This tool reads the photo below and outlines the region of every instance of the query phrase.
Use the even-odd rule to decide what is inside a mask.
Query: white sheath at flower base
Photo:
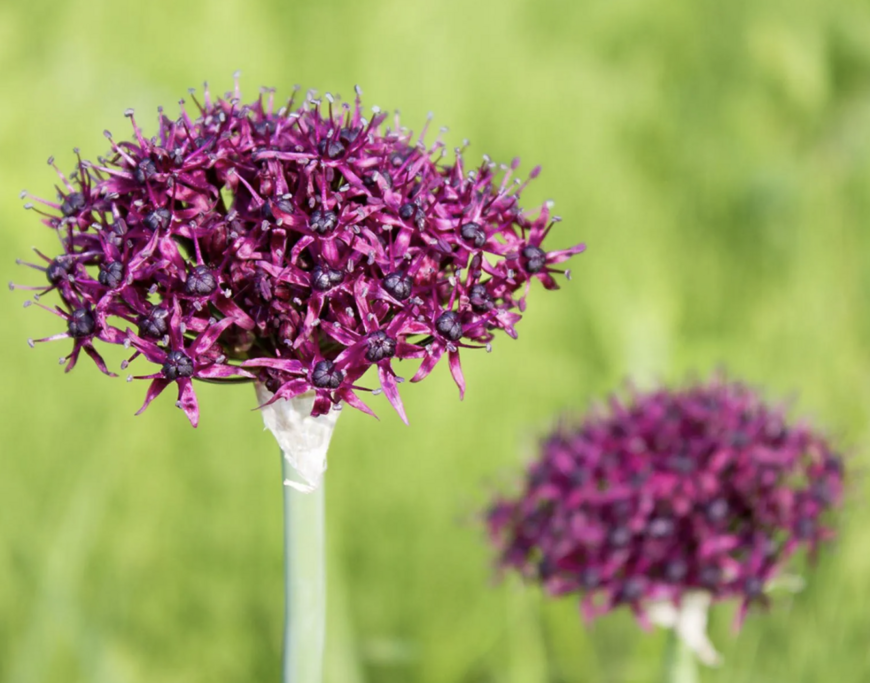
[[[286,478],[283,484],[304,493],[310,493],[321,485],[327,466],[327,450],[340,412],[331,410],[328,414],[315,417],[311,416],[314,400],[314,394],[306,394],[288,400],[279,400],[272,404],[261,409],[265,426],[275,437],[287,462],[298,477],[298,480]],[[263,384],[256,384],[257,401],[262,405],[272,398],[273,394]]]
[[[646,613],[651,622],[661,627],[673,629],[675,633],[697,657],[706,666],[719,666],[722,662],[722,658],[710,641],[707,634],[707,625],[708,613],[711,602],[711,594],[706,591],[690,591],[683,595],[679,605],[675,605],[671,600],[662,600],[649,603],[646,607]]]

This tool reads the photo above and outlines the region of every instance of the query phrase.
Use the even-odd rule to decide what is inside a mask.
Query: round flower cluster
[[[111,375],[95,343],[124,344],[157,366],[156,372],[135,378],[151,380],[143,409],[172,382],[178,386],[178,404],[196,426],[199,413],[191,379],[263,382],[277,400],[315,391],[315,416],[345,403],[371,413],[355,393],[360,376],[375,365],[383,392],[405,421],[393,359],[422,358],[412,382],[425,378],[444,354],[461,393],[465,391],[458,349],[489,346],[494,331],[501,328],[514,338],[530,280],[539,279],[547,289],[557,288],[554,265],[583,250],[583,244],[563,251],[546,251],[542,242],[558,217],[551,217],[548,204],[531,216],[517,204],[525,184],[510,180],[519,162],[499,167],[486,158],[479,168],[466,171],[459,148],[452,164],[444,163],[445,147],[439,136],[429,147],[423,142],[427,127],[417,137],[374,107],[371,119],[364,118],[358,91],[354,106],[309,92],[297,109],[293,100],[275,112],[273,92],[267,90],[252,104],[242,105],[237,82],[235,92],[214,101],[207,90],[192,116],[181,101],[181,115],[173,121],[160,110],[158,136],[145,138],[129,109],[135,138],[119,143],[106,131],[112,152],[95,163],[81,160],[69,180],[62,175],[57,201],[40,200],[43,222],[58,234],[63,253],[31,267],[44,271],[47,281],[34,298],[56,289],[64,306],[47,309],[64,319],[66,331],[42,341],[69,337],[74,342],[66,370],[70,370],[83,349],[104,373]]]
[[[833,536],[824,523],[825,514],[840,502],[843,486],[843,462],[824,438],[804,425],[787,425],[782,407],[769,407],[749,387],[718,379],[678,391],[664,390],[635,394],[627,405],[612,397],[608,410],[594,411],[575,427],[564,424],[542,442],[540,458],[529,466],[523,493],[515,500],[498,499],[488,512],[488,526],[503,566],[518,569],[528,578],[538,579],[551,594],[581,593],[583,613],[589,620],[621,604],[628,604],[642,618],[645,605],[661,600],[677,602],[689,591],[707,591],[713,599],[740,598],[740,618],[752,601],[764,601],[764,588],[794,551],[804,545],[814,554],[819,542]]]

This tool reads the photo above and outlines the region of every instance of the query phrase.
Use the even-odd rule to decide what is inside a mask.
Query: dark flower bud
[[[363,175],[363,185],[369,188],[373,188],[377,187],[378,178],[382,178],[388,188],[392,188],[392,175],[387,171],[374,171]]]
[[[668,464],[669,468],[676,472],[687,474],[693,472],[695,469],[695,461],[687,452],[683,451],[671,456],[668,460]]]
[[[460,234],[462,239],[472,244],[477,248],[483,247],[486,242],[486,235],[481,226],[474,222],[469,222],[462,225],[460,229]]]
[[[600,572],[594,567],[586,567],[580,572],[579,579],[580,585],[587,590],[592,589],[598,586],[601,580]]]
[[[397,152],[390,155],[390,162],[393,168],[397,168],[401,167],[405,160],[405,156],[402,154]]]
[[[344,275],[342,271],[318,265],[314,267],[311,276],[311,285],[313,289],[324,292],[333,288],[342,282]]]
[[[53,285],[56,285],[63,280],[65,280],[71,269],[72,263],[65,259],[57,258],[50,262],[46,269],[46,276],[49,283]]]
[[[492,309],[493,305],[492,298],[488,292],[486,286],[481,284],[477,284],[472,286],[469,292],[469,301],[474,312],[484,313]]]
[[[413,217],[415,212],[416,206],[412,203],[406,203],[400,207],[399,211],[399,215],[403,220],[407,220]]]
[[[396,340],[389,337],[383,330],[377,330],[369,335],[367,339],[367,348],[365,356],[368,361],[375,363],[387,358],[391,358],[395,355],[396,349]]]
[[[352,128],[346,127],[341,129],[339,136],[339,138],[345,145],[349,145],[355,141],[358,137],[361,131],[361,128]]]
[[[530,245],[522,249],[522,263],[527,272],[532,273],[536,273],[542,270],[546,265],[546,253],[538,247]]]
[[[744,431],[738,430],[732,435],[730,440],[732,447],[739,449],[743,448],[751,443],[751,440],[748,434]]]
[[[799,539],[805,540],[814,537],[816,530],[816,525],[813,519],[806,517],[800,517],[797,522],[795,531]]]
[[[825,460],[824,467],[827,472],[839,475],[843,475],[843,461],[841,457],[837,455],[831,455]]]
[[[700,570],[698,578],[700,584],[706,587],[714,587],[719,583],[722,573],[720,567],[713,565],[707,565]]]
[[[345,152],[345,147],[343,143],[339,140],[333,140],[328,143],[326,150],[326,154],[328,158],[333,160],[338,158],[342,156]]]
[[[628,545],[632,538],[632,533],[626,526],[617,526],[610,531],[608,539],[610,544],[615,547],[624,547]]]
[[[281,212],[287,214],[292,214],[294,211],[294,207],[293,203],[289,200],[285,199],[281,199],[275,203],[275,208]]]
[[[383,286],[386,291],[397,300],[402,301],[407,299],[411,296],[413,283],[411,279],[400,272],[394,272],[387,275],[383,281]]]
[[[124,281],[124,267],[122,263],[118,261],[110,261],[100,267],[98,281],[103,285],[111,289],[117,288]]]
[[[688,571],[687,563],[681,559],[675,559],[667,562],[664,568],[664,575],[666,580],[670,582],[681,582],[685,577]]]
[[[61,205],[61,212],[65,218],[76,214],[84,208],[86,202],[84,195],[80,192],[73,192],[65,197]]]
[[[760,577],[750,576],[744,581],[744,592],[747,598],[752,599],[760,597],[764,591],[764,582]]]
[[[138,316],[138,325],[139,335],[144,338],[159,339],[163,338],[168,332],[169,311],[165,308],[159,306],[155,306],[145,315]]]
[[[309,225],[310,229],[319,234],[324,235],[332,231],[337,226],[337,216],[335,212],[327,210],[323,210],[317,209],[311,215]]]
[[[150,158],[144,158],[138,165],[134,172],[134,179],[141,184],[155,175],[157,171],[155,164]]]
[[[167,228],[171,221],[171,214],[169,210],[165,208],[159,208],[149,213],[145,218],[143,222],[146,227],[151,230],[154,231]]]
[[[268,137],[274,133],[276,129],[275,123],[270,120],[266,120],[262,121],[254,122],[253,127],[257,134],[264,137]]]
[[[717,498],[706,505],[705,513],[708,520],[714,523],[719,523],[725,519],[729,512],[729,506],[727,501],[723,498]]]
[[[674,521],[668,517],[658,517],[651,520],[648,526],[647,530],[650,536],[654,538],[663,538],[672,534],[674,530]]]
[[[617,594],[617,600],[620,602],[633,602],[639,599],[643,594],[643,581],[637,577],[629,577],[623,584]]]
[[[344,144],[339,140],[322,140],[318,143],[317,147],[319,154],[333,160],[339,158],[344,154],[345,150]]]
[[[128,227],[126,221],[121,218],[117,218],[112,224],[111,228],[112,234],[120,238],[126,235],[128,231]]]
[[[193,270],[188,276],[185,282],[185,291],[188,295],[197,296],[206,296],[214,292],[217,286],[217,282],[214,276],[206,266],[198,265]]]
[[[190,377],[194,374],[194,366],[192,360],[181,351],[173,350],[167,353],[166,359],[162,367],[162,373],[166,379],[173,380]]]
[[[435,323],[436,330],[444,337],[451,341],[457,341],[463,336],[463,329],[458,313],[451,311],[446,311],[439,316]]]
[[[539,563],[538,568],[538,575],[540,579],[545,581],[551,577],[556,573],[557,568],[554,562],[550,558],[545,556]]]
[[[73,311],[68,320],[68,330],[70,335],[74,338],[84,338],[92,335],[96,328],[96,322],[91,312],[85,308],[80,308]]]
[[[328,360],[324,360],[318,362],[314,367],[312,374],[311,381],[314,387],[319,388],[337,389],[341,384],[344,378],[344,373],[335,367],[334,363]]]

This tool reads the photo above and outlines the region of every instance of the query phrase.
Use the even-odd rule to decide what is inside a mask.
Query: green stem
[[[284,484],[285,604],[285,621],[282,672],[282,683],[321,683],[322,677],[325,634],[325,513],[324,483],[310,493],[302,493]],[[290,477],[292,468],[282,454],[282,472],[284,481]]]
[[[665,653],[665,666],[663,683],[698,683],[699,679],[698,672],[698,664],[696,656],[688,647],[683,639],[679,637],[674,629],[669,629]]]

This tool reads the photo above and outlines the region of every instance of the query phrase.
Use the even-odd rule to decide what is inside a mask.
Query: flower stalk
[[[326,583],[325,539],[325,496],[322,478],[327,466],[326,454],[339,412],[334,411],[317,417],[311,415],[315,395],[309,394],[289,400],[281,399],[264,406],[262,412],[265,425],[275,437],[282,451],[283,510],[284,520],[284,556],[285,617],[282,670],[282,683],[320,683],[322,676],[325,635]],[[263,405],[274,397],[263,385],[256,385],[258,401]]]
[[[282,683],[321,683],[325,640],[326,579],[325,546],[325,497],[323,484],[307,494],[284,483],[283,487],[284,533],[284,546],[285,620],[283,640]],[[282,454],[282,471],[285,482],[293,474],[288,459]]]
[[[678,635],[675,629],[670,629],[668,636],[665,654],[665,666],[663,683],[695,683],[699,680],[697,659],[695,654],[685,640]]]

